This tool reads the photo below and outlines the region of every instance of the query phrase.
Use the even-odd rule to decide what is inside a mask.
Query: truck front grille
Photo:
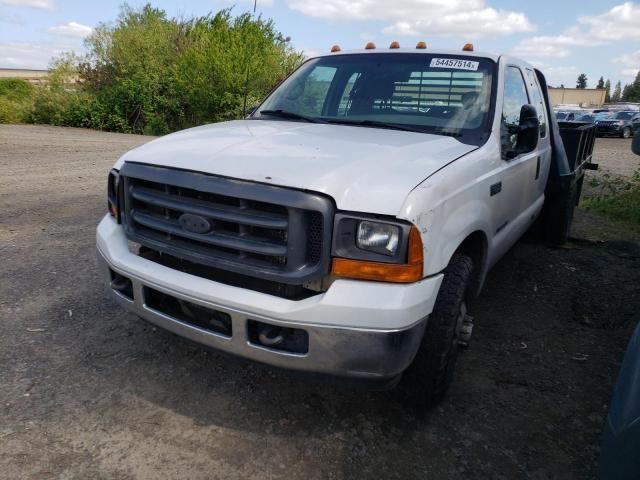
[[[332,202],[324,196],[284,188],[208,175],[200,173],[126,162],[120,172],[121,193],[123,197],[123,223],[128,239],[160,252],[202,265],[287,284],[299,285],[328,274],[331,227],[334,208]]]

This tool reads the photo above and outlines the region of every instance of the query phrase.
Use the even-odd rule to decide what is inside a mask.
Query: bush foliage
[[[0,81],[0,123],[19,123],[23,121],[27,112],[31,107],[34,88],[30,83],[22,79],[8,78],[2,78]]]
[[[230,8],[207,16],[188,19],[168,18],[164,11],[148,4],[138,10],[124,5],[116,22],[100,24],[85,42],[87,53],[83,58],[66,53],[53,61],[50,75],[46,87],[34,88],[26,82],[12,80],[15,84],[0,85],[0,122],[25,122],[93,128],[120,132],[162,134],[196,125],[243,117],[245,100],[249,106],[259,101],[283,78],[302,61],[303,56],[289,47],[287,40],[277,31],[272,21],[244,14],[233,16]]]

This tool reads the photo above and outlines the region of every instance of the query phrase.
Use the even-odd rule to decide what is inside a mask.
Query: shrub
[[[289,47],[287,41],[276,29],[272,21],[246,14],[233,17],[229,8],[212,15],[188,19],[169,18],[163,10],[146,5],[138,10],[125,4],[114,24],[100,24],[85,41],[88,52],[82,59],[66,52],[52,61],[47,84],[40,88],[34,88],[25,82],[0,84],[0,121],[22,121],[132,133],[162,134],[197,125],[243,117],[245,100],[248,106],[254,105],[268,93],[271,88],[301,62],[303,56]],[[12,92],[13,97],[3,97],[2,88]],[[9,103],[20,101],[21,109]]]
[[[271,21],[244,14],[233,18],[230,10],[223,10],[214,15],[187,19],[168,18],[163,10],[147,5],[139,9],[123,6],[116,24],[100,24],[86,42],[89,53],[78,65],[82,88],[95,96],[99,105],[111,113],[106,118],[103,114],[95,127],[142,133],[162,134],[200,124],[243,117],[244,98],[261,99],[281,79],[300,63],[302,55],[292,50]]]
[[[17,78],[0,78],[0,98],[4,98],[13,101],[20,101],[28,99],[33,94],[34,88],[32,84],[25,80]]]
[[[4,78],[0,80],[0,123],[20,123],[24,122],[26,114],[31,107],[34,88],[30,83],[24,80],[16,78]]]

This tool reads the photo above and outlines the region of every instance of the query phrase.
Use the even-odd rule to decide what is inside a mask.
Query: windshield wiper
[[[393,123],[371,120],[358,120],[336,119],[331,119],[326,122],[332,124],[339,124],[355,126],[361,126],[379,128],[383,128],[404,131],[420,133],[430,133],[423,129],[408,125]]]
[[[275,110],[263,110],[259,111],[260,115],[272,116],[282,118],[284,119],[299,120],[305,121],[311,123],[327,123],[320,119],[307,116],[293,112],[287,111],[280,109]]]

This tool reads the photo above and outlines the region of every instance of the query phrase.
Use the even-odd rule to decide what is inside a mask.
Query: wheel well
[[[485,274],[485,268],[487,260],[488,244],[486,235],[481,231],[475,231],[466,237],[465,239],[456,250],[456,253],[460,253],[466,255],[472,259],[474,265],[470,287],[469,294],[474,295],[478,295],[484,282]]]

